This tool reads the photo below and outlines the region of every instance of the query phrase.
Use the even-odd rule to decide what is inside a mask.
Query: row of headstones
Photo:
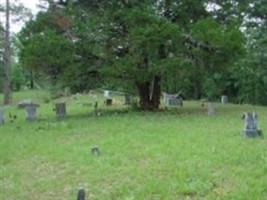
[[[168,106],[183,106],[183,99],[184,99],[182,94],[180,93],[174,94],[170,94],[163,92],[163,99],[164,103]],[[223,104],[227,104],[228,102],[228,96],[224,95],[222,95],[221,98],[221,103]]]
[[[36,118],[37,107],[40,106],[31,100],[24,100],[20,102],[19,101],[18,107],[21,108],[25,108],[26,112],[26,119],[29,120],[35,120]],[[53,109],[55,112],[56,110],[56,117],[59,118],[64,118],[66,115],[66,104],[64,103],[56,103],[54,108]],[[124,104],[128,105],[131,104],[132,99],[130,94],[125,94],[125,100]],[[0,109],[0,124],[4,124],[4,110]],[[110,98],[106,98],[104,102],[107,106],[113,105],[112,104],[113,100]],[[95,102],[94,107],[96,110],[97,106],[97,102]],[[92,103],[91,103],[87,105],[90,105],[91,107]],[[88,104],[83,104],[86,105]]]
[[[36,119],[36,115],[37,107],[40,105],[34,104],[29,104],[24,106],[26,113],[26,120],[34,120]],[[52,110],[56,111],[56,117],[59,118],[64,118],[66,115],[66,104],[64,103],[56,103],[54,109]],[[0,109],[0,124],[4,124],[5,120],[4,119],[4,110],[2,109]]]

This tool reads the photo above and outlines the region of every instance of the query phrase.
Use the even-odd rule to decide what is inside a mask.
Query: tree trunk
[[[161,89],[161,83],[160,85],[161,77],[159,76],[155,76],[153,82],[152,89],[151,100],[154,107],[154,108],[158,109],[160,105],[160,101]]]
[[[150,83],[148,82],[149,81],[136,83],[139,94],[139,105],[142,110],[158,110],[160,105],[160,96],[161,90],[160,83],[161,77],[159,76],[155,76],[151,87]]]
[[[11,99],[10,78],[10,62],[11,58],[10,49],[10,11],[10,7],[9,0],[6,0],[6,23],[5,36],[4,55],[4,69],[3,84],[4,100],[4,104],[7,105],[11,103]]]

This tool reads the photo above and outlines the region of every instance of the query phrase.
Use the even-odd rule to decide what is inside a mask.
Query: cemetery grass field
[[[185,101],[183,107],[171,108],[154,113],[130,111],[127,107],[121,104],[121,97],[116,97],[115,105],[107,108],[102,102],[103,95],[98,95],[99,105],[102,113],[99,117],[94,114],[92,106],[82,106],[82,102],[88,101],[93,102],[95,98],[83,95],[77,95],[61,99],[67,102],[67,115],[65,119],[57,120],[53,108],[54,101],[49,100],[49,94],[41,91],[23,92],[13,94],[14,103],[24,98],[32,98],[39,102],[40,106],[37,110],[37,121],[25,121],[25,111],[14,106],[5,106],[5,124],[0,127],[0,200],[72,200],[77,199],[77,189],[80,184],[85,188],[86,200],[224,200],[267,200],[267,108],[248,105],[216,104],[216,113],[212,116],[206,115],[206,108],[201,106],[199,101]],[[256,111],[259,117],[258,124],[266,138],[249,139],[241,137],[240,133],[243,127],[242,113],[249,111]],[[91,154],[92,145],[98,145],[100,152],[99,156]],[[9,113],[18,117],[14,119],[9,117]]]

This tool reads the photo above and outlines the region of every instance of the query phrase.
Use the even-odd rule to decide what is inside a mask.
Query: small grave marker
[[[178,105],[182,106],[183,104],[183,97],[181,93],[182,92],[180,92],[176,94],[170,94],[163,92],[163,99],[164,97],[163,101],[168,105],[166,106],[173,106]]]
[[[246,112],[248,113],[244,113],[242,117],[244,120],[244,125],[243,129],[241,133],[244,137],[251,137],[253,138],[259,136],[263,136],[263,134],[261,130],[257,128],[257,118],[258,118],[256,113],[254,112]]]
[[[107,106],[111,106],[112,104],[112,99],[109,98],[105,100],[105,102]]]
[[[81,186],[79,186],[77,196],[77,200],[85,200],[85,191],[83,187]]]
[[[55,105],[56,117],[59,118],[64,118],[66,115],[66,103],[56,103]]]
[[[207,111],[208,115],[214,115],[216,111],[214,104],[215,103],[209,102],[208,104]]]
[[[98,146],[96,145],[95,145],[91,147],[91,152],[92,154],[97,156],[100,155],[100,151]]]
[[[104,97],[109,98],[110,96],[110,91],[108,90],[104,90]]]
[[[4,110],[2,109],[0,109],[0,125],[3,125],[4,123]]]
[[[227,104],[228,102],[228,96],[224,95],[222,95],[221,98],[221,103],[223,104]]]
[[[26,112],[26,120],[35,120],[36,118],[36,114],[37,106],[34,104],[30,104],[25,106]]]

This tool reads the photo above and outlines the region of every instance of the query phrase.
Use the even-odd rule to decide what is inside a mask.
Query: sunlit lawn
[[[0,129],[0,199],[7,200],[67,200],[76,199],[78,185],[83,185],[86,192],[86,199],[95,200],[143,200],[170,200],[189,199],[262,200],[267,199],[267,108],[244,105],[226,105],[216,104],[217,110],[215,116],[207,116],[205,107],[201,107],[199,102],[185,102],[184,106],[154,113],[148,112],[120,112],[111,110],[123,107],[119,96],[114,105],[107,112],[102,100],[102,96],[98,94],[98,99],[88,96],[77,95],[61,100],[67,102],[67,119],[57,120],[53,108],[54,100],[44,104],[48,94],[40,93],[36,96],[30,96],[34,93],[28,92],[26,96],[37,100],[41,104],[37,111],[38,120],[34,121],[25,121],[25,111],[12,106],[4,107],[6,122]],[[266,138],[246,139],[240,135],[243,125],[241,117],[242,113],[248,111],[256,111],[259,116],[258,123]],[[103,112],[102,116],[94,116],[93,107],[83,107],[81,102],[92,102],[99,100],[99,105]],[[92,155],[91,150],[92,145],[98,145],[101,152],[99,156]],[[15,103],[26,95],[22,93],[14,94]],[[19,117],[13,123],[9,118],[9,113],[15,114]]]

